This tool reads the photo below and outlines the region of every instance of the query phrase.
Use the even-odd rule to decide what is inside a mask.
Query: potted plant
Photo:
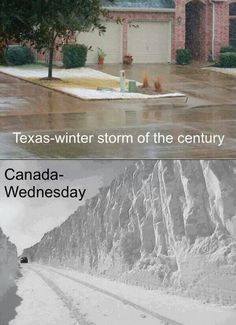
[[[133,62],[133,56],[129,54],[128,54],[126,55],[125,55],[123,59],[123,63],[127,65],[131,65]]]
[[[102,65],[104,62],[104,61],[106,54],[101,48],[98,48],[98,64]]]

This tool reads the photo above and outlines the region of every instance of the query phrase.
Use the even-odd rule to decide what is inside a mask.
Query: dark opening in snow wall
[[[99,194],[89,200],[72,215],[60,226],[45,234],[41,241],[34,246],[25,250],[23,254],[33,261],[54,265],[65,266],[118,279],[150,288],[167,287],[175,291],[184,292],[193,297],[199,297],[214,301],[230,304],[236,303],[236,202],[235,198],[236,190],[236,161],[224,161],[163,160],[159,161],[138,161],[127,167],[124,173],[112,181],[110,186],[102,188]]]
[[[17,274],[18,269],[18,265],[17,254],[16,246],[10,242],[8,238],[3,232],[1,228],[0,229],[0,303],[4,294],[8,291],[10,287],[14,285],[15,278]]]

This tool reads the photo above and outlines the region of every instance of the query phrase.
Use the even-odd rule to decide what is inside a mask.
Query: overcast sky
[[[111,180],[124,171],[129,161],[107,161],[99,160],[93,161],[89,160],[79,161],[68,161],[63,160],[59,161],[30,161],[24,160],[22,161],[0,161],[0,173],[1,177],[0,186],[0,226],[4,232],[17,247],[19,253],[25,248],[34,244],[40,240],[44,233],[59,225],[65,220],[76,210],[78,206],[85,203],[85,200],[81,203],[76,199],[23,199],[7,198],[4,189],[4,185],[17,185],[30,188],[34,185],[46,188],[58,187],[62,188],[68,185],[77,188],[87,188],[85,199],[87,199],[97,194],[99,187],[110,184]],[[4,176],[5,170],[10,167],[19,170],[30,170],[30,171],[51,169],[63,173],[65,177],[58,181],[49,183],[45,181],[38,182],[32,181],[6,181]]]

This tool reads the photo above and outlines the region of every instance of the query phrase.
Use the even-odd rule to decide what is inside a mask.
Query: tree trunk
[[[48,79],[52,79],[52,75],[53,63],[53,59],[54,49],[52,46],[49,50],[49,58],[48,73]]]
[[[5,52],[6,47],[5,43],[3,39],[0,39],[0,65],[4,65],[6,64],[5,55],[4,50]]]

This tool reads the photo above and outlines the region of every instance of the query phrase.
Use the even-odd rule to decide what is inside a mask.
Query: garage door
[[[128,35],[128,50],[129,54],[133,55],[134,63],[165,63],[171,61],[171,22],[134,22],[129,26]]]
[[[106,23],[107,28],[106,33],[100,36],[98,32],[99,31],[95,31],[87,33],[81,33],[77,35],[77,42],[82,43],[88,46],[92,46],[92,51],[88,51],[88,56],[87,63],[91,64],[92,63],[97,63],[97,49],[100,48],[106,53],[105,63],[120,63],[122,60],[122,25],[112,22]]]

